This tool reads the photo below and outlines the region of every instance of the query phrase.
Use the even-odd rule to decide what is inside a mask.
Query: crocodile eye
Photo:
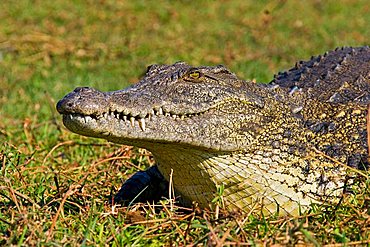
[[[190,73],[189,72],[189,77],[192,79],[198,79],[200,76],[201,75],[199,71],[194,71]]]
[[[202,72],[196,69],[190,69],[192,70],[187,71],[183,77],[183,78],[185,81],[194,82],[201,82],[203,80],[203,76]]]

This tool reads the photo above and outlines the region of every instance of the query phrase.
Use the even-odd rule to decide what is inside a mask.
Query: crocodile
[[[168,180],[185,203],[197,202],[200,207],[209,207],[216,196],[220,197],[226,209],[248,211],[257,209],[266,214],[296,215],[314,203],[336,203],[353,181],[359,170],[369,169],[367,133],[367,115],[370,98],[370,50],[368,46],[354,48],[350,47],[338,48],[323,55],[313,56],[310,60],[297,62],[293,68],[279,73],[268,83],[259,83],[243,80],[223,65],[194,67],[182,61],[169,65],[151,65],[138,83],[119,91],[103,92],[87,87],[78,87],[57,103],[57,110],[63,117],[64,124],[70,131],[86,136],[106,139],[111,142],[141,147],[150,151],[157,163],[145,171],[140,171],[125,182],[115,198],[116,202],[135,199],[146,200],[168,196]]]

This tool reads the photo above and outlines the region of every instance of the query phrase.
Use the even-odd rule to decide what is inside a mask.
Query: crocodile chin
[[[124,184],[118,195],[127,195],[125,184],[129,184],[128,188],[139,186],[135,191],[147,190],[145,200],[151,200],[151,192],[158,194],[158,187],[152,186],[151,181],[170,180],[172,173],[175,187],[185,199],[198,202],[205,208],[217,195],[217,188],[223,185],[226,208],[233,209],[250,210],[262,207],[267,213],[297,214],[301,206],[308,207],[311,202],[322,203],[332,203],[337,201],[354,177],[351,169],[369,169],[367,121],[368,105],[370,101],[370,47],[345,47],[314,57],[307,61],[299,62],[286,72],[280,73],[268,84],[250,82],[239,79],[236,75],[223,66],[206,66],[194,67],[182,62],[169,65],[152,65],[141,80],[127,89],[106,93],[90,88],[77,88],[57,103],[57,111],[63,115],[63,122],[69,130],[82,135],[106,139],[113,142],[143,147],[152,152],[157,165],[139,174]],[[116,200],[127,200],[118,196]],[[128,198],[136,198],[136,193]],[[166,196],[167,190],[160,195]]]

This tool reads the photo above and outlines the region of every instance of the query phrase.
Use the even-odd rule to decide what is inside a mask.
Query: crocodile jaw
[[[172,115],[161,110],[155,112],[148,117],[142,118],[136,118],[119,114],[114,112],[106,113],[97,116],[91,115],[85,115],[78,113],[63,113],[63,122],[66,127],[73,132],[86,136],[101,138],[117,143],[142,147],[151,150],[153,145],[168,144],[187,146],[203,150],[228,151],[245,150],[248,145],[255,138],[254,133],[245,131],[246,127],[240,126],[241,130],[229,128],[233,125],[233,119],[245,120],[245,124],[249,124],[247,120],[252,116],[242,115],[238,113],[226,115],[215,108],[201,113],[185,116]],[[239,138],[241,134],[246,138]]]

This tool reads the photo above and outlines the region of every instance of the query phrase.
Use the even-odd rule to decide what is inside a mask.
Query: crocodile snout
[[[99,115],[106,112],[109,108],[108,95],[93,88],[87,87],[79,87],[67,95],[57,103],[56,107],[57,111],[61,114],[71,114],[92,115]]]

